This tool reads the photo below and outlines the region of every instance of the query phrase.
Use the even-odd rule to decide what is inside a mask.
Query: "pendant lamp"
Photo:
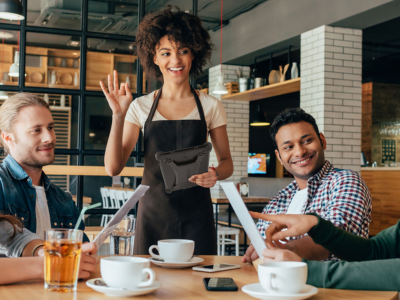
[[[214,90],[214,94],[218,94],[220,95],[227,94],[228,92],[226,87],[224,84],[222,69],[222,36],[223,16],[223,0],[221,0],[221,19],[220,38],[220,75],[218,76],[218,80]]]
[[[223,75],[222,71],[219,77],[218,75],[218,81],[215,87],[214,92],[216,94],[222,95],[223,94],[227,94],[228,92],[226,87],[223,82]]]
[[[270,123],[266,121],[266,119],[264,113],[261,111],[260,106],[259,104],[258,106],[258,110],[256,116],[256,117],[253,122],[250,123],[250,126],[266,126],[270,125]]]
[[[23,8],[21,2],[18,0],[0,0],[0,18],[10,20],[22,20],[24,19],[23,12]]]
[[[10,67],[8,75],[11,77],[19,77],[19,51],[16,51],[15,53],[14,62]]]

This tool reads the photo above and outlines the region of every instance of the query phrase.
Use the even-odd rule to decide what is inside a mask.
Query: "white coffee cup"
[[[156,276],[154,271],[150,269],[150,263],[149,259],[137,257],[104,257],[106,258],[101,258],[100,265],[101,276],[106,284],[111,287],[130,289],[135,289],[139,287],[143,287],[150,286],[154,283]],[[151,277],[145,281],[143,280],[147,278],[146,273]]]
[[[302,262],[269,262],[258,265],[258,274],[260,282],[265,291],[271,294],[295,294],[301,291],[305,286],[307,278],[308,271],[306,263]]]
[[[186,262],[190,260],[193,255],[194,249],[194,241],[190,240],[178,239],[171,239],[167,240],[162,240],[158,241],[157,245],[152,245],[149,249],[149,253],[152,257],[163,260],[170,263],[182,262]],[[153,249],[158,249],[159,255],[153,254]]]

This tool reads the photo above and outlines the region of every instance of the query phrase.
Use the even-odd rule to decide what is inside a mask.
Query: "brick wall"
[[[327,150],[325,154],[326,158],[333,163],[335,167],[344,168],[360,171],[361,133],[361,104],[362,44],[362,30],[326,26],[322,26],[301,34],[301,94],[300,107],[314,116],[320,129],[327,139]]]
[[[225,180],[238,182],[241,177],[247,176],[247,162],[249,142],[249,102],[245,101],[229,100],[222,100],[227,116],[227,130],[231,153],[234,165],[234,172],[232,176]],[[220,71],[221,65],[217,65],[209,69],[209,94],[220,99],[220,95],[213,94],[213,91],[217,82]],[[222,65],[222,70],[224,74],[224,83],[238,80],[235,72],[240,66],[226,65]],[[211,152],[210,164],[218,165],[214,150]],[[243,72],[244,76],[249,77],[250,69],[248,66],[243,66]],[[219,185],[216,185],[215,189],[219,189]]]

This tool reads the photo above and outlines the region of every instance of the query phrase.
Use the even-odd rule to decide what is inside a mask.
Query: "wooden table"
[[[92,198],[90,197],[83,196],[83,203],[90,203],[88,204],[92,203]],[[77,197],[76,195],[72,195],[72,198],[75,203],[77,201]]]
[[[167,269],[155,266],[152,263],[151,268],[156,272],[157,280],[162,284],[161,288],[150,294],[140,297],[133,297],[129,299],[175,299],[179,299],[183,300],[192,299],[249,299],[254,299],[240,290],[245,285],[258,282],[258,277],[256,271],[252,265],[241,263],[241,257],[229,256],[202,256],[205,260],[202,264],[226,263],[240,264],[242,269],[206,274],[208,273],[194,271],[190,268],[184,269]],[[97,292],[86,286],[85,279],[78,282],[78,289],[76,294],[72,293],[63,293],[45,292],[43,285],[43,281],[33,281],[16,284],[0,286],[0,299],[27,300],[40,300],[44,299],[53,300],[108,299],[114,299]],[[398,292],[363,291],[339,290],[329,289],[319,289],[319,293],[309,300],[334,300],[338,299],[388,300],[396,300]],[[210,292],[205,289],[203,282],[203,277],[232,277],[238,286],[240,291],[234,292]],[[98,264],[97,271],[92,274],[91,278],[96,278],[101,277]]]
[[[219,191],[221,192],[211,192],[211,197],[212,203],[217,204],[229,204],[229,201],[227,197],[223,191]],[[267,197],[254,196],[251,196],[247,197],[242,197],[244,203],[249,204],[260,204],[264,203],[267,204],[271,198]]]
[[[130,191],[134,191],[134,189],[132,188],[128,188],[116,187],[104,186],[104,188],[117,190]]]

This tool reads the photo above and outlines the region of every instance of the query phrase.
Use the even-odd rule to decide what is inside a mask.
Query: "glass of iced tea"
[[[46,290],[60,292],[69,292],[76,291],[81,253],[81,248],[83,235],[83,231],[79,230],[65,229],[54,229],[46,231],[45,244],[44,242],[45,258],[45,268],[44,277]]]

